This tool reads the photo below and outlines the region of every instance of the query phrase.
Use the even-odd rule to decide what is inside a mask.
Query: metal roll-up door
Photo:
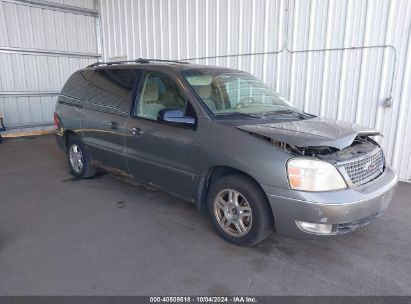
[[[97,5],[97,1],[91,0],[52,1],[28,0],[0,0],[0,111],[4,116],[4,121],[9,133],[24,133],[52,128],[54,107],[59,93],[65,82],[73,72],[94,62],[100,57],[99,32],[99,23]]]

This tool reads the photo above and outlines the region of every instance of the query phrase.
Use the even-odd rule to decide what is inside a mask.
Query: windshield
[[[183,76],[209,109],[216,115],[226,115],[238,113],[247,114],[255,114],[300,113],[297,109],[291,106],[289,102],[256,78],[246,72],[214,69],[190,69],[182,72]]]

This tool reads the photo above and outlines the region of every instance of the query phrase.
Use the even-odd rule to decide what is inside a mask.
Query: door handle
[[[108,127],[112,128],[113,129],[117,128],[118,127],[118,123],[114,122],[115,121],[112,121],[108,122]]]
[[[133,127],[130,131],[131,134],[135,136],[143,134],[143,132],[140,128],[136,127]]]

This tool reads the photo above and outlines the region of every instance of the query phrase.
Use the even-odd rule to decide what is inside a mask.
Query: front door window
[[[165,108],[170,108],[179,109],[184,113],[186,113],[187,103],[186,99],[182,95],[173,79],[169,76],[163,73],[152,71],[154,72],[147,72],[144,74],[140,96],[139,100],[135,109],[135,116],[153,120],[157,120],[159,111]]]

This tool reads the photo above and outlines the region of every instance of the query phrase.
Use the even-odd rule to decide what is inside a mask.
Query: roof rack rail
[[[173,63],[186,64],[190,63],[186,61],[170,60],[155,59],[137,58],[139,59],[131,60],[116,61],[108,62],[96,62],[86,67],[94,67],[102,65],[108,65],[106,66],[117,64],[129,63],[133,63],[146,64],[152,62],[166,62]]]

